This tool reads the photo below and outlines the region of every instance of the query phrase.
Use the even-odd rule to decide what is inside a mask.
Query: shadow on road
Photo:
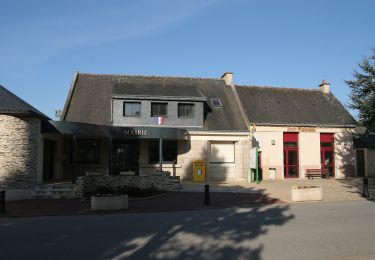
[[[267,233],[269,226],[279,226],[294,218],[294,215],[286,215],[286,212],[289,208],[288,204],[269,207],[235,208],[221,210],[222,214],[218,216],[216,210],[196,211],[189,211],[192,213],[188,217],[178,218],[179,214],[175,214],[176,218],[170,219],[167,224],[163,220],[157,221],[159,223],[143,233],[139,233],[130,239],[119,241],[117,245],[112,247],[103,254],[102,258],[109,259],[142,259],[146,258],[161,259],[203,259],[261,259],[261,253],[263,249],[263,245],[259,245],[252,244],[252,241],[259,236]]]

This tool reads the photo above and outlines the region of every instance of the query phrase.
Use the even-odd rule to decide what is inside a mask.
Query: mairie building
[[[59,121],[52,120],[4,88],[0,86],[0,188],[25,195],[37,185],[56,182],[74,182],[81,177],[95,173],[104,176],[118,176],[122,174],[149,175],[165,170],[182,180],[192,180],[193,163],[199,160],[205,165],[204,181],[248,181],[250,169],[250,156],[252,148],[257,147],[260,176],[263,180],[280,180],[290,178],[305,179],[307,170],[326,168],[331,178],[343,178],[356,175],[353,145],[353,138],[357,123],[330,91],[330,85],[324,81],[317,88],[302,89],[237,85],[233,80],[233,73],[225,73],[221,78],[198,78],[76,73],[74,77]]]

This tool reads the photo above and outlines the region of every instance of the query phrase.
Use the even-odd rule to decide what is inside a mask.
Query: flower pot
[[[293,187],[291,191],[291,195],[292,201],[298,202],[307,201],[319,201],[323,199],[323,192],[322,187],[314,186],[310,187]]]
[[[128,207],[128,196],[126,195],[123,195],[119,196],[106,196],[108,197],[92,196],[91,199],[91,210],[94,211],[110,211],[127,209]]]

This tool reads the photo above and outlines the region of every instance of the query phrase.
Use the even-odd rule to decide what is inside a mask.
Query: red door
[[[298,168],[299,170],[298,159],[298,148],[284,148],[284,177],[287,178],[297,178],[299,177],[299,173]]]
[[[330,178],[335,176],[335,164],[334,143],[334,134],[330,133],[322,133],[320,134],[321,154],[321,166],[323,169],[327,169],[327,174],[328,172]]]
[[[298,178],[299,176],[299,161],[298,140],[298,133],[285,133],[283,134],[284,148],[284,177],[287,178]]]

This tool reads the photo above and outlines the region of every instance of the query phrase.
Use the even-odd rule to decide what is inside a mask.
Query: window
[[[221,100],[218,98],[212,98],[210,99],[212,107],[221,107],[223,106]]]
[[[100,142],[96,140],[77,139],[77,144],[77,159],[76,157],[78,163],[100,163]]]
[[[140,112],[141,104],[140,102],[124,102],[123,111],[123,115],[127,117],[133,117],[140,116]]]
[[[178,117],[189,118],[193,117],[194,104],[189,104],[179,103],[178,106]]]
[[[163,116],[167,116],[167,108],[168,104],[166,103],[151,103],[151,115],[152,117]]]
[[[163,140],[163,162],[172,163],[176,160],[177,162],[177,141],[165,140]],[[158,163],[159,161],[159,140],[150,140],[149,143],[149,163]]]
[[[211,142],[211,162],[218,163],[234,163],[235,161],[235,143],[233,142]]]

